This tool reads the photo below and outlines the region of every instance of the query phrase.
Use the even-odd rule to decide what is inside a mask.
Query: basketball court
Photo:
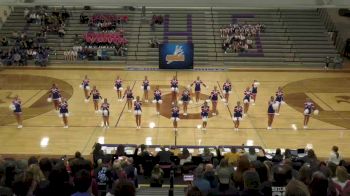
[[[249,143],[268,149],[279,148],[303,148],[310,143],[316,150],[317,155],[321,157],[327,157],[332,145],[338,145],[341,151],[345,156],[350,154],[349,142],[350,138],[350,78],[347,72],[299,71],[228,71],[132,71],[91,69],[87,70],[53,69],[44,70],[38,69],[8,69],[0,72],[0,154],[36,154],[55,155],[72,154],[77,150],[86,156],[91,152],[93,144],[98,141],[107,144],[175,144],[175,136],[170,119],[170,79],[177,74],[180,86],[180,92],[198,77],[209,87],[203,89],[201,97],[202,101],[206,100],[214,86],[221,86],[226,79],[230,79],[233,85],[233,89],[229,102],[229,106],[225,106],[223,102],[218,103],[218,115],[209,117],[207,131],[202,131],[198,127],[202,123],[199,115],[200,111],[200,105],[193,104],[189,105],[189,115],[185,117],[181,115],[176,139],[178,145],[237,145]],[[118,74],[123,81],[124,90],[128,85],[133,89],[134,95],[142,97],[143,93],[141,86],[146,72],[152,88],[159,85],[162,92],[164,101],[161,107],[161,115],[156,115],[155,106],[152,102],[143,103],[142,114],[142,128],[137,130],[133,112],[129,113],[126,107],[126,102],[118,102],[116,93],[113,88],[115,78]],[[110,128],[105,130],[101,126],[101,114],[95,114],[92,101],[85,103],[83,90],[78,87],[86,74],[89,78],[91,86],[96,85],[103,98],[107,98],[111,105]],[[234,125],[231,119],[233,108],[238,100],[242,102],[244,89],[251,84],[255,78],[261,83],[258,89],[257,101],[255,106],[250,106],[248,114],[241,123],[239,132],[234,131]],[[68,101],[70,114],[68,130],[63,128],[62,120],[53,109],[53,104],[46,101],[52,83],[56,83]],[[285,95],[286,104],[281,107],[280,116],[276,116],[272,126],[273,130],[266,130],[267,124],[267,102],[279,86],[283,87]],[[24,123],[22,129],[17,129],[15,118],[8,108],[15,94],[22,98]],[[311,117],[308,130],[303,130],[303,120],[304,102],[306,97],[311,98],[321,114]],[[149,97],[153,99],[153,89]]]

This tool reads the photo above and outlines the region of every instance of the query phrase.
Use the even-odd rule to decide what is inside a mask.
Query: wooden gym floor
[[[180,119],[177,140],[178,145],[240,145],[249,141],[266,148],[302,148],[311,143],[318,156],[327,157],[333,144],[338,146],[345,157],[350,157],[350,80],[349,73],[314,71],[242,71],[208,72],[182,71],[154,71],[150,72],[140,71],[90,70],[72,70],[8,69],[0,71],[0,154],[37,154],[54,155],[73,154],[77,150],[86,155],[91,152],[93,144],[99,140],[111,144],[123,143],[138,144],[174,144],[174,134],[171,122],[168,117],[170,110],[169,82],[173,75],[177,74],[181,88],[185,87],[189,84],[199,75],[204,82],[210,87],[203,90],[202,100],[206,99],[214,85],[220,86],[228,77],[232,82],[233,88],[228,108],[221,101],[218,105],[219,115],[209,118],[207,131],[203,132],[196,127],[202,123],[199,117],[200,106],[194,104],[189,106],[189,117]],[[135,119],[132,113],[127,112],[125,102],[117,102],[116,94],[113,89],[114,79],[118,74],[124,81],[124,89],[128,84],[133,88],[134,94],[142,96],[141,84],[146,73],[151,82],[151,86],[159,85],[165,96],[160,117],[155,114],[155,106],[151,103],[144,103],[142,118],[142,129],[136,130]],[[104,98],[108,98],[111,105],[110,128],[106,130],[100,127],[101,116],[94,113],[92,102],[85,103],[83,93],[79,86],[85,74],[89,76],[92,85],[96,85]],[[260,80],[256,105],[249,108],[248,116],[241,122],[241,126],[239,132],[233,131],[233,123],[230,116],[237,100],[242,101],[244,89],[251,84],[254,79]],[[48,90],[53,82],[57,83],[64,96],[68,98],[70,114],[68,129],[64,129],[61,120],[53,109],[52,104],[46,102]],[[267,102],[270,96],[274,94],[278,86],[283,87],[287,104],[282,106],[280,116],[276,116],[273,125],[273,130],[267,132]],[[9,111],[8,106],[16,93],[22,99],[24,116],[24,129],[17,129],[13,114]],[[311,97],[320,111],[320,116],[315,116],[310,119],[309,129],[303,131],[303,104],[306,97]],[[47,145],[41,145],[43,138],[47,139]],[[155,123],[155,128],[148,128],[151,122]],[[150,92],[150,98],[154,96]]]

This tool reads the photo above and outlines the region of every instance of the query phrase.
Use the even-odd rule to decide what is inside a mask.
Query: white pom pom
[[[90,86],[86,86],[85,88],[86,90],[90,90]]]
[[[150,90],[150,86],[147,86],[147,90],[149,91]]]
[[[192,104],[194,102],[191,100],[190,99],[189,104]]]
[[[175,121],[175,118],[173,117],[170,118],[171,121]]]
[[[114,86],[114,88],[113,86],[114,90],[118,91],[116,90],[118,90],[117,87]]]
[[[103,112],[103,116],[108,116],[108,110],[103,110],[102,114]]]
[[[135,110],[134,113],[134,115],[141,115],[141,111],[139,110]]]
[[[242,117],[238,117],[238,121],[242,121],[244,119]]]
[[[83,85],[81,84],[78,86],[81,88],[83,88]]]
[[[209,99],[207,99],[206,102],[209,103],[212,101]]]
[[[52,102],[52,98],[47,98],[47,102]]]
[[[286,102],[282,101],[281,102],[282,105],[286,104]]]
[[[183,104],[183,101],[179,100],[181,101],[178,101],[178,104],[181,105]]]
[[[309,114],[309,109],[305,109],[304,112],[305,115]]]
[[[179,122],[177,121],[180,121],[180,118],[176,117],[175,120],[175,121]]]
[[[119,91],[122,91],[123,89],[123,87],[121,87],[120,86]]]
[[[272,108],[275,110],[277,110],[279,106],[279,103],[277,102],[272,104]]]
[[[256,87],[260,85],[260,82],[254,82],[254,86],[256,86]]]
[[[61,118],[64,116],[62,115],[64,114],[60,113],[57,115]]]
[[[254,103],[255,102],[254,99],[250,99],[250,103]]]
[[[220,100],[223,102],[226,102],[226,99],[224,98]]]
[[[314,115],[319,115],[319,110],[314,110]]]
[[[173,87],[171,87],[171,91],[173,91],[174,93],[175,89],[174,87]]]
[[[58,102],[62,102],[62,99],[60,98],[58,98]]]
[[[68,117],[69,117],[70,114],[69,113],[65,113],[65,116]]]
[[[234,121],[237,121],[239,119],[236,117],[232,117],[233,122]]]
[[[245,103],[249,103],[249,100],[248,99],[244,99],[243,103],[244,102]]]
[[[175,92],[179,92],[179,89],[177,88],[175,88]]]
[[[157,103],[157,100],[152,100],[152,103],[155,103],[153,104]]]
[[[158,103],[161,104],[164,102],[161,100],[159,100]]]
[[[10,104],[9,107],[10,111],[14,111],[16,109],[14,104]]]
[[[208,118],[207,117],[203,117],[202,120],[203,122],[207,122],[208,120]]]
[[[84,100],[86,104],[87,103],[89,102],[89,99],[86,99]]]
[[[191,88],[191,86],[189,85],[187,85],[187,88]]]
[[[141,87],[142,91],[144,88],[143,84]]]

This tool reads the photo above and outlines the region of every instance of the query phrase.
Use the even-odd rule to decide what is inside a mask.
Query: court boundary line
[[[125,108],[127,104],[127,100],[124,104],[124,105],[120,113],[116,123],[114,127],[116,128],[118,125],[122,115],[123,115]],[[135,79],[133,85],[131,88],[131,90],[133,90],[136,83]]]

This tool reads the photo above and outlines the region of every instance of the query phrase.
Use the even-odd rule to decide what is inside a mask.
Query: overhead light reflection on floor
[[[49,141],[49,137],[43,137],[40,142],[40,146],[44,148],[48,146]]]

